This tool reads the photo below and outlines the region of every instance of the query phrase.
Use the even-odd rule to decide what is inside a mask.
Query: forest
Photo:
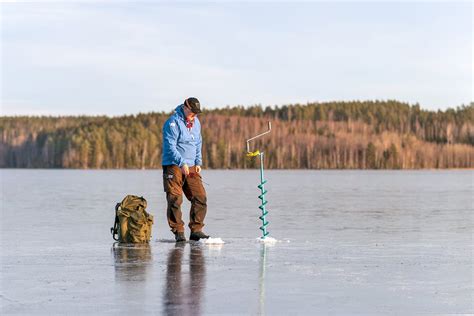
[[[474,103],[444,110],[432,111],[422,109],[418,104],[412,105],[393,100],[381,101],[367,101],[323,102],[277,106],[237,106],[206,110],[199,117],[202,124],[203,146],[203,167],[213,169],[235,169],[256,168],[256,161],[246,157],[246,139],[266,130],[268,121],[272,121],[272,132],[251,146],[265,152],[265,167],[275,169],[412,169],[435,168],[474,168]],[[162,126],[171,113],[154,112],[116,117],[100,116],[0,116],[0,167],[8,168],[149,169],[161,168]]]

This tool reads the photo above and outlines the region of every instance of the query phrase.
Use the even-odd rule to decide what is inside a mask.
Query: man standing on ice
[[[181,205],[183,200],[182,195],[183,192],[191,203],[190,218],[189,227],[191,231],[190,240],[197,240],[210,237],[202,231],[207,210],[207,201],[206,192],[202,184],[201,175],[202,155],[201,150],[202,146],[201,127],[197,114],[201,113],[200,103],[196,98],[190,97],[175,109],[175,111],[165,123],[163,127],[163,141],[162,156],[163,178],[164,191],[166,192],[167,204],[167,220],[177,242],[186,241],[184,230],[184,223],[182,219]]]

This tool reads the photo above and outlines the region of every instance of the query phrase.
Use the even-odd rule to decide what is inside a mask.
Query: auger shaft
[[[266,207],[267,202],[265,198],[265,194],[268,192],[265,189],[265,183],[267,182],[264,178],[264,153],[262,152],[261,151],[259,155],[260,159],[260,175],[261,183],[257,187],[261,190],[261,194],[257,197],[262,200],[261,201],[261,206],[258,207],[262,210],[262,215],[259,217],[262,221],[262,225],[259,230],[262,230],[262,238],[265,238],[269,233],[266,229],[269,223],[266,219],[266,215],[268,214],[268,210],[267,212]]]

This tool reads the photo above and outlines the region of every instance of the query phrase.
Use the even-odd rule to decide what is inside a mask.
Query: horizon
[[[412,104],[395,100],[337,100],[333,101],[309,102],[305,104],[298,103],[269,105],[256,104],[252,105],[228,105],[220,107],[210,108],[203,108],[203,111],[209,111],[220,110],[228,108],[231,109],[241,107],[245,109],[253,107],[260,107],[263,111],[267,107],[274,109],[286,106],[297,106],[295,105],[305,106],[313,104],[340,103],[361,102],[396,102],[407,105],[411,108],[418,105],[422,111],[432,112],[436,112],[440,111],[444,113],[448,110],[452,110],[456,111],[464,107],[474,106],[474,102],[467,104],[463,104],[453,107],[448,107],[442,110],[440,109],[427,109],[417,103]],[[159,111],[153,110],[142,112],[136,112],[117,114],[43,114],[18,114],[8,115],[0,114],[0,118],[20,118],[24,117],[35,118],[48,117],[52,118],[83,117],[96,117],[117,118],[121,117],[142,115],[157,114],[163,114],[167,115],[173,113],[176,106],[168,111],[164,110]],[[205,115],[205,112],[200,115]]]
[[[70,3],[59,1],[46,3],[0,2],[1,28],[1,89],[0,94],[1,116],[120,116],[154,112],[170,112],[187,97],[195,95],[208,110],[242,105],[248,107],[258,105],[267,106],[363,100],[395,100],[412,105],[419,104],[423,110],[434,111],[470,105],[473,101],[472,24],[472,2],[440,3],[376,3],[372,2],[328,3],[200,3],[186,4],[142,2],[138,3],[82,2]]]

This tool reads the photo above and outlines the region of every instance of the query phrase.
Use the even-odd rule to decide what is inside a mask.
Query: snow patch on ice
[[[199,242],[205,244],[223,244],[225,243],[222,239],[218,237],[216,238],[210,238],[212,237],[205,239],[200,239]]]
[[[256,239],[258,240],[258,241],[262,243],[269,244],[274,244],[280,242],[282,242],[272,237],[261,237]]]

